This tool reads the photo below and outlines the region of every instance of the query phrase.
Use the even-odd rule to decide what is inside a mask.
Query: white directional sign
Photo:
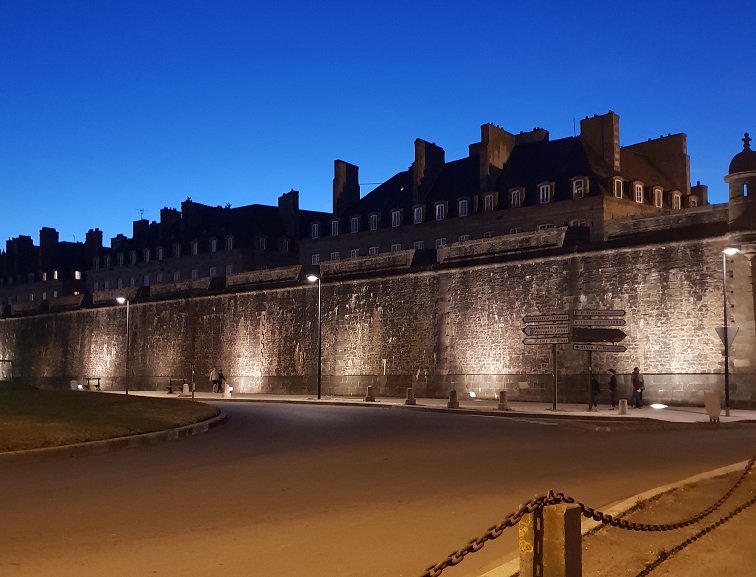
[[[576,326],[588,327],[595,326],[622,326],[626,325],[626,321],[624,319],[608,318],[603,319],[599,318],[594,319],[582,318],[575,318],[573,321],[573,325]]]
[[[575,316],[597,316],[602,317],[623,316],[627,313],[625,310],[615,310],[608,309],[604,310],[598,309],[578,309],[573,311]]]
[[[536,338],[526,338],[522,340],[522,343],[526,345],[555,344],[565,344],[569,343],[569,337],[538,337]]]
[[[627,347],[620,345],[596,344],[576,343],[573,346],[573,350],[584,351],[616,352],[626,352]]]
[[[527,315],[522,318],[522,322],[527,323],[525,324],[531,323],[548,322],[546,323],[569,322],[569,314],[543,314],[541,315]]]
[[[529,325],[521,330],[528,336],[545,335],[566,335],[570,333],[570,328],[569,324],[565,323],[563,324],[553,324]]]

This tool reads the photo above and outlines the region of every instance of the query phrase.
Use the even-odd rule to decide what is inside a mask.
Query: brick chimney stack
[[[359,167],[340,160],[334,160],[334,167],[333,192],[333,213],[334,217],[342,217],[349,208],[359,201],[360,197],[360,188],[358,180],[358,175]]]
[[[599,116],[595,115],[591,118],[587,117],[580,122],[580,138],[583,143],[590,148],[607,162],[613,169],[616,173],[620,171],[620,151],[619,128],[619,116],[610,110],[606,115]]]
[[[413,194],[413,204],[423,204],[436,179],[440,174],[445,164],[445,154],[444,149],[432,143],[427,142],[421,139],[415,139],[415,159],[411,167]]]

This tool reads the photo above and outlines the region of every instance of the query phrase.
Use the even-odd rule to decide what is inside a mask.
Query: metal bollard
[[[407,394],[405,402],[406,405],[416,405],[416,401],[414,395],[413,389],[410,387],[411,388],[407,388]]]
[[[459,408],[459,403],[457,398],[457,394],[456,390],[451,390],[449,394],[448,408]]]
[[[224,383],[223,388],[223,398],[230,398],[231,396],[231,387],[226,383]]]
[[[522,517],[519,524],[520,577],[582,577],[581,520],[581,511],[579,506],[574,504],[560,504],[548,506]]]
[[[369,402],[375,402],[375,398],[373,392],[373,387],[371,386],[367,386],[367,392],[365,398],[364,396],[364,401]]]
[[[499,397],[498,410],[509,410],[511,409],[509,405],[508,406],[507,392],[504,390],[499,392]]]
[[[628,407],[627,400],[628,399],[620,399],[619,402],[619,414],[623,415],[627,414]]]

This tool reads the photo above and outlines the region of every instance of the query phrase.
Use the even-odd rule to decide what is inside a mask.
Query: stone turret
[[[750,145],[752,140],[746,132],[743,139],[744,146],[742,151],[733,157],[729,167],[729,172],[725,179],[729,186],[729,220],[730,240],[732,244],[739,247],[743,253],[751,260],[756,254],[756,151],[751,150]]]

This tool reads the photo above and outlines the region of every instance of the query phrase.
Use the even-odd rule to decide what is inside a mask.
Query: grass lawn
[[[64,445],[164,430],[198,422],[215,416],[218,412],[214,407],[187,399],[143,397],[130,395],[65,390],[57,391],[43,390],[0,383],[0,452]]]

